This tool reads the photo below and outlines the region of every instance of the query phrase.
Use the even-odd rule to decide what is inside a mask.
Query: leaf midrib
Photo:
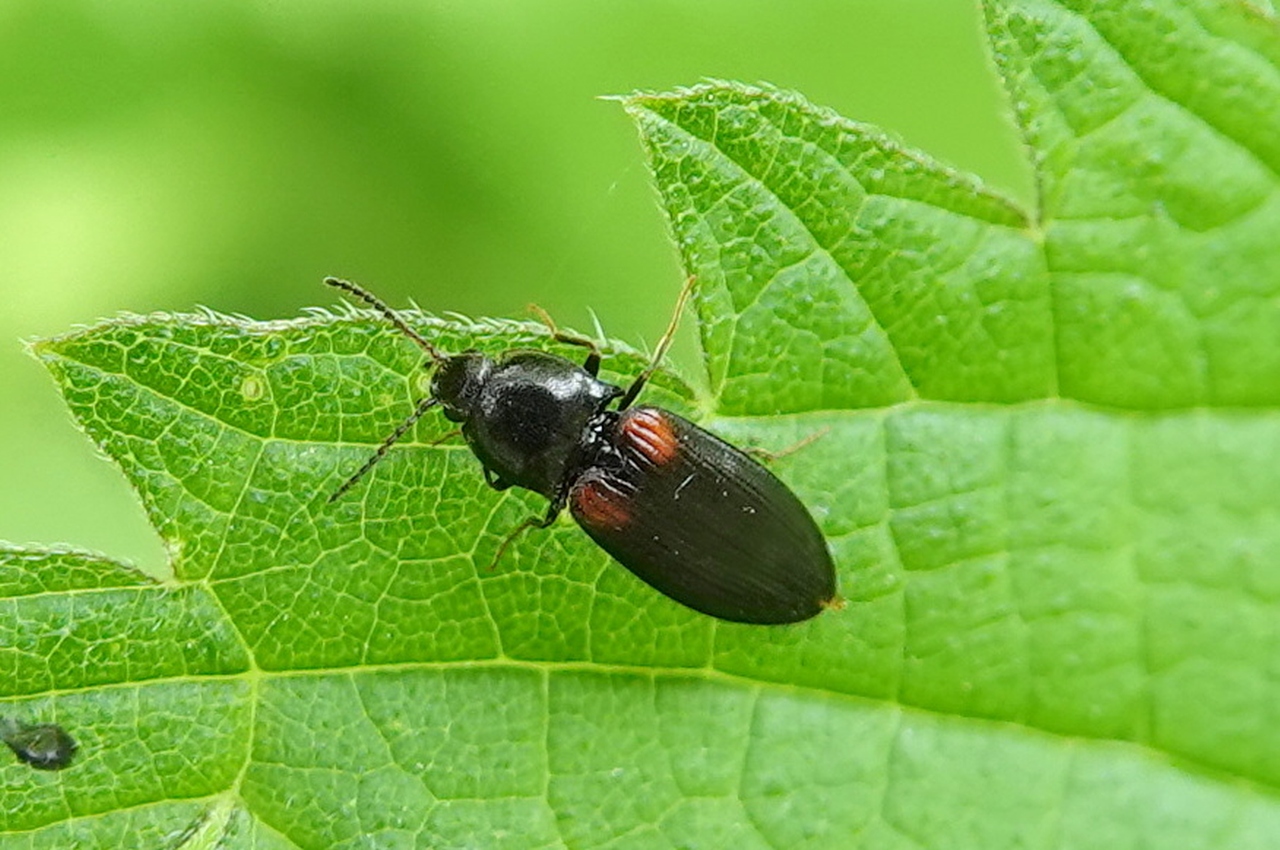
[[[667,667],[581,661],[543,661],[497,657],[489,659],[428,662],[419,661],[288,670],[248,669],[237,673],[171,676],[74,688],[42,690],[39,697],[51,697],[170,684],[197,684],[219,682],[248,682],[256,695],[261,682],[279,679],[303,679],[321,677],[352,677],[385,673],[437,673],[458,670],[533,671],[547,680],[556,674],[579,673],[642,677],[658,680],[693,680],[759,694],[799,696],[815,701],[837,701],[877,710],[891,710],[926,718],[950,719],[1008,729],[1061,742],[1124,746],[1155,762],[1166,763],[1180,771],[1203,776],[1225,787],[1245,787],[1260,795],[1280,801],[1280,784],[1253,777],[1229,772],[1201,760],[1139,741],[1116,737],[1068,734],[1011,720],[957,712],[946,712],[907,702],[735,674],[713,667]],[[239,770],[237,784],[253,763],[252,736],[257,730],[251,721],[246,761]],[[253,699],[248,707],[252,719],[260,700]],[[31,695],[13,695],[8,699],[21,699]]]

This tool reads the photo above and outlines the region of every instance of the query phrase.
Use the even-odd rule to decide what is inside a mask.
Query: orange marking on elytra
[[[624,414],[620,424],[621,435],[626,444],[655,466],[662,466],[674,459],[679,451],[679,441],[669,421],[657,410],[645,408],[636,408]]]
[[[575,487],[571,495],[572,508],[574,513],[590,525],[608,527],[618,530],[625,528],[631,522],[631,514],[626,496],[598,480],[589,480]]]

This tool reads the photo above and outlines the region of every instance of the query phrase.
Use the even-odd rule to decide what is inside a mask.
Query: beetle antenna
[[[682,289],[677,301],[674,312],[667,328],[656,347],[649,364],[631,384],[619,403],[618,410],[625,410],[635,399],[661,363],[674,339],[682,313],[695,285],[696,279],[695,275],[690,275]]]
[[[410,326],[399,314],[383,301],[357,284],[340,278],[327,277],[323,280],[325,284],[342,290],[360,299],[381,313],[403,333],[420,346],[434,362],[440,363],[447,358],[436,347]]]
[[[328,499],[329,504],[334,502],[348,491],[382,459],[393,445],[430,409],[440,402],[437,398],[429,396],[419,401],[415,409],[380,445],[359,470],[344,482]]]

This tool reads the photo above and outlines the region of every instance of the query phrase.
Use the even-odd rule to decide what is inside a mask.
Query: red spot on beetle
[[[632,409],[623,414],[619,424],[619,433],[624,443],[652,464],[656,466],[662,466],[674,459],[679,451],[679,441],[669,421],[657,409],[641,407]]]
[[[632,519],[628,496],[599,478],[588,478],[575,486],[571,493],[570,504],[573,514],[588,526],[595,527],[604,527],[620,530],[626,527]]]

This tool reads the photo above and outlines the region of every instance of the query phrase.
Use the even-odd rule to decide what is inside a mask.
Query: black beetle
[[[576,521],[596,543],[634,574],[670,598],[700,612],[729,621],[756,624],[781,624],[802,621],[838,604],[834,566],[823,536],[802,503],[783,483],[750,456],[671,412],[654,406],[631,406],[664,355],[693,282],[684,289],[672,321],[648,367],[625,389],[597,379],[602,354],[591,340],[559,332],[548,320],[554,339],[590,349],[584,365],[540,351],[512,351],[496,361],[474,350],[446,356],[379,299],[354,283],[329,277],[324,281],[367,302],[424,349],[435,368],[429,393],[361,468],[330,497],[335,500],[360,479],[425,412],[436,405],[456,424],[483,467],[486,481],[498,491],[515,485],[542,494],[551,501],[545,516],[527,519],[507,540],[528,527],[549,527],[567,504]]]

